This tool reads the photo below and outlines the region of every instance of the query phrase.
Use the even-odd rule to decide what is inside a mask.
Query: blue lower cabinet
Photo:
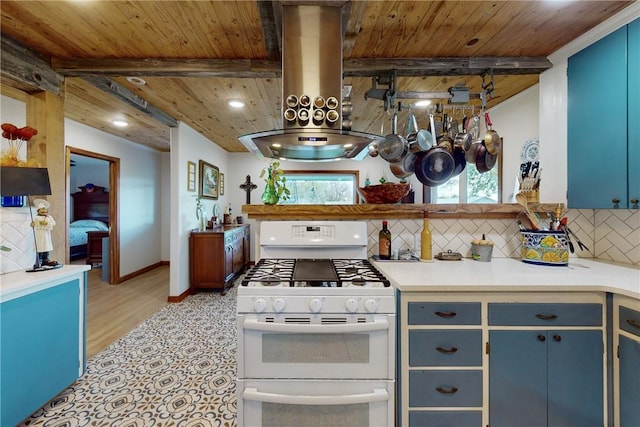
[[[482,371],[447,371],[415,370],[409,372],[409,407],[482,407]]]
[[[516,426],[539,427],[600,427],[604,426],[603,391],[603,338],[601,330],[549,330],[507,331],[489,331],[490,350],[489,361],[489,423],[491,427],[511,427]]]
[[[619,386],[620,394],[620,427],[637,427],[640,422],[640,342],[631,339],[624,336],[620,336],[619,341],[619,352],[620,374]]]
[[[426,366],[482,366],[482,330],[448,330],[409,330],[409,366],[413,367]]]
[[[409,427],[482,427],[482,411],[409,411]]]
[[[4,302],[0,306],[0,329],[2,340],[0,348],[0,410],[1,414],[0,425],[5,426],[16,425],[76,380],[84,369],[84,335],[80,325],[84,322],[84,304],[80,299],[80,283],[78,279],[31,294]]]

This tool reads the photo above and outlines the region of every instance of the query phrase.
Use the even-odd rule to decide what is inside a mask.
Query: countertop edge
[[[71,278],[78,276],[92,268],[88,265],[65,265],[61,268],[49,271],[28,273],[24,270],[4,274],[0,276],[0,303],[4,303],[66,282]]]
[[[401,292],[425,292],[434,293],[483,292],[487,293],[508,292],[516,293],[533,292],[607,292],[640,300],[640,268],[592,259],[576,262],[571,270],[561,267],[534,266],[523,263],[517,259],[495,259],[490,263],[481,263],[467,259],[466,269],[479,270],[477,275],[468,274],[463,270],[464,277],[453,283],[438,279],[437,276],[442,276],[442,269],[454,267],[455,261],[436,261],[432,263],[417,263],[419,282],[413,276],[409,277],[398,269],[397,262],[395,269],[392,263],[371,261],[390,281],[393,286]],[[504,275],[479,279],[483,270],[504,269]],[[539,277],[529,274],[537,268],[546,274]],[[592,269],[600,269],[604,270],[605,279]],[[569,277],[574,283],[562,283]],[[430,271],[434,273],[439,270],[438,274],[425,274]],[[509,279],[513,277],[513,284]]]

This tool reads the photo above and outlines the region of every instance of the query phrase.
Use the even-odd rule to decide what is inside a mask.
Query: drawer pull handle
[[[457,314],[456,312],[448,311],[444,312],[439,311],[435,312],[436,315],[443,318],[452,318],[456,316]]]
[[[455,387],[445,388],[441,387],[437,387],[436,390],[441,393],[444,394],[453,394],[457,392],[458,390],[459,389]]]
[[[543,335],[539,335],[538,334],[537,339],[542,342],[546,341],[546,337]]]
[[[562,338],[560,337],[562,336],[556,335],[553,336],[554,341],[559,342],[560,342]]]
[[[636,328],[640,328],[640,322],[634,319],[626,319],[627,323],[628,323],[632,326]]]
[[[436,347],[436,350],[441,353],[450,354],[456,353],[459,350],[455,347],[445,348],[440,347]]]
[[[535,317],[541,320],[553,320],[557,319],[558,316],[553,314],[549,315],[540,314],[536,314]]]

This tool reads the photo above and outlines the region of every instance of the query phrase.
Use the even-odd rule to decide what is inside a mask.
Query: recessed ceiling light
[[[241,100],[235,99],[233,99],[228,101],[228,105],[233,108],[242,108],[245,106],[245,102]]]
[[[124,120],[116,119],[117,120],[112,120],[112,124],[118,127],[124,127],[128,126],[128,122]]]
[[[133,84],[138,86],[142,86],[146,84],[146,81],[141,78],[133,76],[131,77],[126,77],[127,81]]]

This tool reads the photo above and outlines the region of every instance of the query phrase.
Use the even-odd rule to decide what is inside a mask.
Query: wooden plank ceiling
[[[278,8],[285,2],[238,1],[4,1],[0,2],[2,35],[40,54],[64,79],[65,110],[68,118],[161,151],[169,151],[169,123],[158,120],[93,85],[111,79],[169,118],[184,122],[229,152],[246,151],[236,138],[242,134],[280,128],[281,93]],[[629,5],[631,1],[388,1],[324,1],[333,5],[347,3],[348,17],[344,39],[344,83],[352,86],[353,130],[377,133],[388,132],[388,115],[379,99],[364,99],[365,92],[372,87],[372,74],[387,74],[393,68],[398,68],[397,91],[446,92],[451,85],[464,84],[473,94],[482,91],[483,78],[478,71],[464,68],[442,70],[423,65],[433,58],[458,59],[491,57],[494,65],[502,58],[511,65],[511,72],[494,72],[494,90],[486,105],[491,107],[538,83],[538,72],[524,73],[517,65],[517,57],[543,58]],[[3,65],[3,94],[26,89],[24,83],[6,75]],[[242,111],[229,109],[228,99],[244,99],[248,106]],[[113,128],[111,118],[123,118],[131,123],[125,130]],[[147,83],[142,86],[132,84],[126,79],[137,75]],[[479,106],[480,101],[473,98],[470,104]]]

